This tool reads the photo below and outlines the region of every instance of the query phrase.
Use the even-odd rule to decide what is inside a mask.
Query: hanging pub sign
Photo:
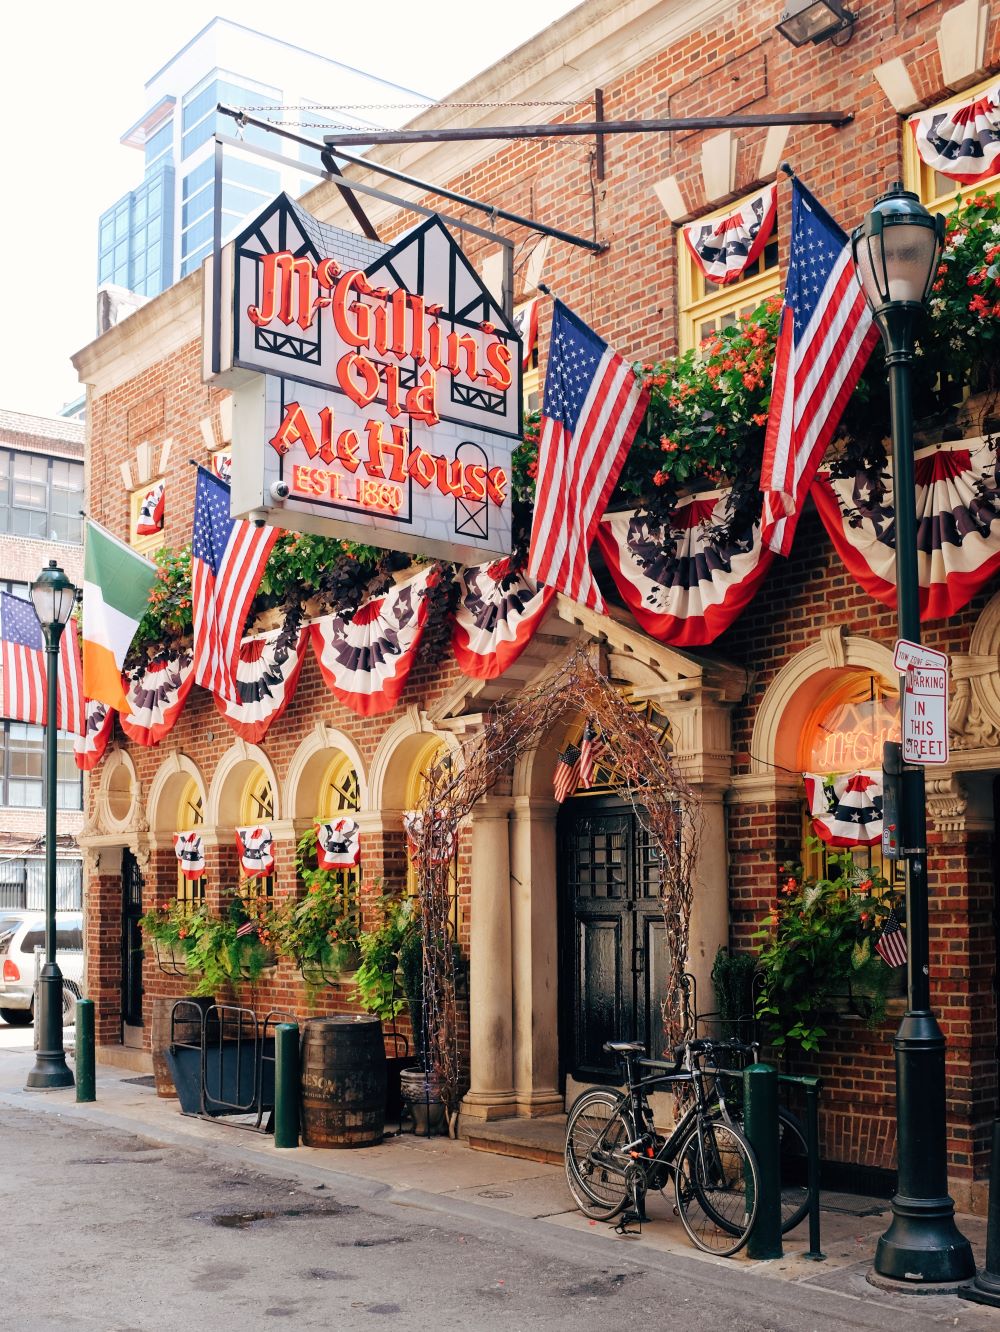
[[[511,452],[521,433],[521,340],[439,217],[432,216],[391,247],[317,221],[282,194],[221,253],[219,310],[214,307],[214,261],[206,266],[205,376],[233,389],[232,515],[290,528],[471,564],[511,552]],[[213,335],[219,342],[219,373],[212,374]]]

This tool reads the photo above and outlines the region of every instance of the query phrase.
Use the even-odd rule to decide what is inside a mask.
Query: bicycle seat
[[[645,1054],[646,1048],[644,1044],[636,1041],[630,1042],[606,1042],[603,1047],[605,1052],[622,1053],[628,1052]]]

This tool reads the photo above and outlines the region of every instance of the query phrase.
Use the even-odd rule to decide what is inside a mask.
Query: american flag
[[[764,495],[762,539],[773,551],[788,556],[807,490],[878,336],[854,269],[849,238],[796,179],[793,183],[790,259],[774,367],[774,375],[761,478]]]
[[[2,704],[4,717],[44,726],[47,718],[46,680],[47,676],[44,636],[32,603],[7,593],[0,593],[0,639],[2,643]],[[81,660],[75,621],[71,619],[63,631],[60,642],[57,682],[57,727],[62,730],[78,734],[84,733],[84,716]]]
[[[895,909],[891,907],[881,933],[874,946],[875,950],[888,966],[895,967],[903,965],[907,959],[907,945]]]
[[[565,751],[560,754],[553,775],[553,790],[556,801],[561,803],[577,789],[579,778],[579,751],[577,747],[571,746]]]
[[[579,787],[589,789],[592,785],[594,765],[603,748],[603,743],[600,738],[597,730],[592,721],[588,720],[585,727],[581,743],[578,761],[579,773]]]
[[[230,702],[238,701],[235,673],[245,620],[279,530],[272,526],[257,527],[247,521],[230,519],[230,487],[200,466],[197,476],[192,547],[192,587],[195,681]]]
[[[603,611],[605,606],[588,564],[588,551],[648,402],[648,388],[639,380],[628,363],[561,302],[555,301],[540,434],[538,472],[528,571],[537,581],[558,589],[590,608]]]

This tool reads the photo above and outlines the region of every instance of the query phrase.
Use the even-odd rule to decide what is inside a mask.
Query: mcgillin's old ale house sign
[[[233,389],[232,513],[289,528],[469,563],[511,551],[511,453],[521,433],[521,354],[517,333],[439,218],[431,217],[391,247],[319,222],[282,194],[223,251],[217,330],[213,329],[213,264],[206,265],[205,376]],[[220,344],[219,373],[210,367],[213,330]]]

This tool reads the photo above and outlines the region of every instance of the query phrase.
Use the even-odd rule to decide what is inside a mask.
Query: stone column
[[[553,801],[520,796],[514,798],[511,845],[512,962],[513,972],[513,1066],[517,1114],[534,1117],[562,1110],[564,1100],[558,1089],[558,959],[556,849],[556,818],[559,806]]]
[[[688,951],[686,970],[695,978],[695,990],[692,1000],[699,1012],[713,1012],[717,1009],[711,975],[716,955],[720,947],[729,945],[729,903],[727,830],[722,788],[703,785],[696,787],[699,804],[698,850],[694,863]],[[698,1034],[709,1034],[703,1023]]]
[[[471,813],[472,845],[470,925],[470,1089],[461,1103],[464,1119],[487,1120],[514,1115],[511,946],[511,895],[509,834],[510,798],[492,797],[480,801]]]

